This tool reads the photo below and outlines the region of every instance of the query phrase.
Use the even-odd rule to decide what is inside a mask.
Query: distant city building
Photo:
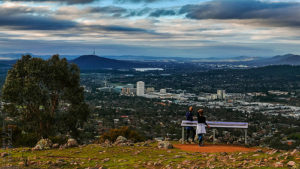
[[[150,93],[155,91],[156,90],[152,87],[148,87],[146,90],[146,93]]]
[[[217,97],[218,99],[222,99],[222,100],[226,98],[226,91],[224,90],[217,90]]]
[[[121,94],[123,95],[132,96],[136,95],[136,89],[134,88],[122,88]]]
[[[166,94],[166,89],[160,89],[160,94]]]
[[[144,96],[145,92],[145,83],[143,81],[139,81],[137,82],[137,86],[136,95],[139,96]]]
[[[289,93],[290,92],[281,91],[277,91],[272,90],[268,91],[268,94],[273,95],[279,95],[277,96],[282,95],[288,95]]]

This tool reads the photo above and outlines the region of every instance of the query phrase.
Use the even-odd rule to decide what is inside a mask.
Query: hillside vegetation
[[[187,152],[177,149],[159,149],[156,142],[148,141],[125,146],[119,146],[108,144],[94,144],[86,145],[74,148],[62,149],[55,149],[39,151],[32,151],[28,148],[21,148],[5,150],[0,150],[2,156],[4,157],[0,159],[0,167],[9,166],[14,166],[22,168],[101,168],[99,167],[108,168],[215,168],[271,168],[275,167],[288,168],[295,168],[299,167],[300,159],[300,153],[296,151],[291,152],[265,149],[258,149],[254,152],[212,153]]]

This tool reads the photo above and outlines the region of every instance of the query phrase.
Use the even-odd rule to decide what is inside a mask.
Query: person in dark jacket
[[[196,132],[198,136],[199,146],[202,146],[203,144],[203,137],[206,132],[205,126],[207,126],[209,128],[211,127],[207,124],[205,116],[203,114],[203,109],[199,109],[197,115],[198,125],[197,123],[197,128]]]
[[[195,135],[195,131],[194,127],[186,127],[187,134],[186,137],[186,141],[189,142],[189,140],[188,140],[191,135],[192,141],[193,143],[194,141]],[[190,105],[189,110],[186,114],[186,120],[191,121],[193,121],[193,115],[194,117],[193,112],[193,107],[191,106]]]

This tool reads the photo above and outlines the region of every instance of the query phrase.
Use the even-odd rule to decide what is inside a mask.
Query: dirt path
[[[214,153],[217,152],[249,152],[257,150],[254,148],[248,148],[241,146],[222,145],[205,145],[201,147],[200,147],[196,144],[176,144],[178,145],[174,145],[174,147],[185,151],[198,152]]]

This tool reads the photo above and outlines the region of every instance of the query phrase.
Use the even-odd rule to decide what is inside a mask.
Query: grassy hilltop
[[[189,152],[180,150],[176,148],[172,149],[159,149],[156,142],[145,142],[141,143],[136,143],[131,146],[106,146],[102,144],[93,144],[81,146],[73,148],[63,149],[53,149],[49,150],[33,151],[29,148],[18,148],[5,150],[1,150],[0,167],[32,168],[114,168],[271,168],[275,167],[286,168],[295,168],[299,167],[300,159],[300,155],[299,151],[290,152],[264,149],[257,149],[251,152],[211,153]],[[288,164],[292,164],[294,161],[294,167]]]

